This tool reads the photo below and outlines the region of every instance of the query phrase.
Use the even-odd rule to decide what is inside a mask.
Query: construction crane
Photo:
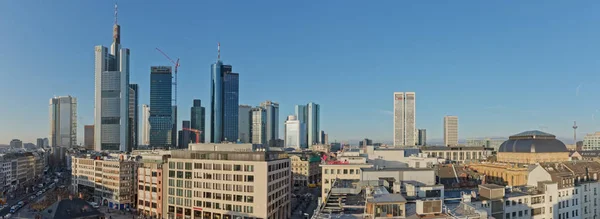
[[[196,129],[188,128],[182,128],[183,130],[192,131],[190,132],[195,132],[196,134],[196,139],[195,143],[200,143],[200,136],[202,132],[202,131]]]
[[[175,61],[172,59],[164,52],[158,48],[155,49],[158,51],[164,56],[174,65],[175,75],[174,77],[175,79],[173,83],[174,87],[174,100],[173,98],[174,104],[172,105],[177,106],[177,84],[178,78],[177,80],[178,67],[180,66],[179,62],[180,60],[178,57],[176,61]]]

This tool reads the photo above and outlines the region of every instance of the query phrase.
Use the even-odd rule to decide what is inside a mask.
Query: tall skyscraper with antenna
[[[238,138],[239,89],[239,74],[232,72],[232,65],[224,65],[220,58],[220,42],[218,45],[218,54],[217,61],[211,65],[211,92],[210,137],[210,143],[219,143],[224,141],[235,142]]]
[[[129,62],[130,50],[125,48],[121,48],[120,39],[120,27],[118,24],[118,9],[115,4],[115,18],[113,28],[113,40],[110,50],[102,45],[95,46],[95,97],[94,120],[94,145],[96,151],[106,150],[113,151],[126,151],[129,139]]]

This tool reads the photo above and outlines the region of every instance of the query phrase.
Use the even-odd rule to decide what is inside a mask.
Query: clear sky
[[[293,112],[293,105],[312,101],[321,105],[321,122],[331,141],[356,140],[366,137],[379,141],[392,141],[393,91],[415,91],[417,100],[417,127],[427,129],[430,141],[442,138],[443,115],[458,115],[460,138],[506,136],[527,130],[540,129],[572,141],[572,122],[578,120],[578,138],[600,129],[599,97],[600,87],[600,1],[370,1],[338,0],[316,1],[163,1],[129,0],[119,2],[119,17],[123,47],[131,49],[131,82],[140,84],[140,104],[149,103],[149,77],[151,65],[165,65],[170,63],[154,48],[159,47],[173,57],[181,57],[179,81],[179,119],[188,120],[192,99],[199,98],[205,106],[209,105],[210,64],[216,60],[216,42],[221,42],[222,60],[240,74],[240,104],[256,105],[265,100],[280,102],[280,121]],[[0,0],[0,144],[8,144],[13,137],[34,143],[36,138],[49,136],[48,100],[55,95],[71,95],[78,98],[79,139],[83,139],[83,124],[93,124],[94,96],[93,47],[111,44],[114,1],[84,1],[76,0],[38,1]]]

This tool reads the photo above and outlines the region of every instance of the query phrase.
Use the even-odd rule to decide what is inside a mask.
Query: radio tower
[[[576,129],[579,127],[576,125],[576,121],[574,121],[574,124],[572,128],[573,128],[574,132],[574,144],[577,144],[576,135]]]

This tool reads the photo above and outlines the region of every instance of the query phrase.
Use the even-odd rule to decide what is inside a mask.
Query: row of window
[[[140,206],[144,206],[153,208],[157,208],[157,203],[153,202],[146,201],[140,200],[139,199],[138,205]]]
[[[171,178],[188,179],[192,179],[192,175],[194,179],[223,180],[228,181],[247,182],[254,182],[254,176],[252,175],[227,174],[215,173],[202,173],[196,172],[178,171],[170,170],[169,173],[169,177]],[[173,179],[168,179],[171,180]]]
[[[192,207],[192,204],[196,207],[208,208],[235,212],[248,213],[254,213],[253,210],[253,206],[247,206],[227,204],[219,203],[218,202],[202,201],[198,200],[194,201],[188,199],[169,197],[168,199],[168,203],[171,204],[182,205],[188,207]],[[169,206],[169,211],[172,207],[173,206]]]
[[[229,164],[225,164],[203,163],[180,162],[179,162],[169,162],[169,169],[190,170],[198,170],[202,169],[207,170],[217,170],[232,171],[236,171],[253,172],[254,170],[254,165],[247,165]]]
[[[325,169],[324,175],[325,174],[360,174],[360,169],[337,169],[337,172],[336,169]]]
[[[568,219],[569,217],[569,212],[566,212],[559,214],[559,219]],[[578,210],[575,210],[571,212],[571,217],[575,217],[579,216],[578,214]]]

